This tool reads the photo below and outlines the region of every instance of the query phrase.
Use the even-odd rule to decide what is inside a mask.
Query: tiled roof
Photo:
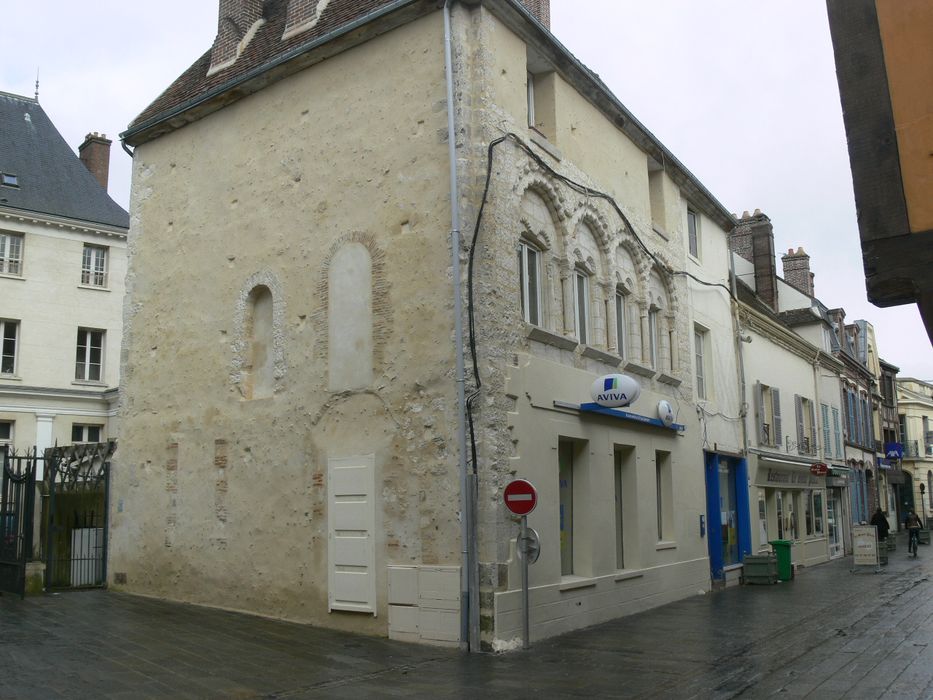
[[[112,200],[105,190],[70,148],[37,101],[31,98],[0,92],[0,172],[16,175],[18,187],[0,187],[0,206],[73,219],[85,222],[128,228],[129,214]]]
[[[286,40],[282,39],[286,20],[287,0],[267,0],[263,13],[265,21],[251,39],[243,52],[230,67],[207,76],[211,61],[211,47],[202,56],[130,124],[128,133],[150,120],[181,108],[194,99],[223,88],[253,73],[277,58],[324,37],[338,29],[386,8],[400,4],[398,0],[348,0],[332,1],[327,5],[318,21],[312,28],[298,33]],[[430,6],[434,3],[423,3]]]

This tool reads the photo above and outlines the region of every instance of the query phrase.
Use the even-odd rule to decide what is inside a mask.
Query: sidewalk
[[[904,537],[882,573],[851,572],[851,556],[802,571],[794,581],[773,586],[746,586],[697,597],[533,645],[532,650],[502,655],[474,655],[352,635],[232,613],[102,591],[68,593],[34,598],[0,597],[0,699],[12,698],[421,698],[763,698],[933,698],[933,547],[922,546],[919,559],[908,559]]]

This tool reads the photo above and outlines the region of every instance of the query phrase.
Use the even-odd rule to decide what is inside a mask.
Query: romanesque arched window
[[[373,300],[373,282],[372,259],[368,248],[360,242],[350,241],[341,246],[331,258],[328,273],[328,353],[329,385],[330,391],[344,391],[366,388],[372,384],[374,373]]]

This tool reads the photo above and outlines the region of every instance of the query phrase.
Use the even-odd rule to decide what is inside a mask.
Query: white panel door
[[[375,454],[357,457],[328,459],[328,569],[329,611],[336,610],[364,612],[376,615],[375,562]]]

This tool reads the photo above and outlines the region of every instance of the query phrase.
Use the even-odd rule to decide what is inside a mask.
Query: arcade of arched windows
[[[519,215],[520,232],[516,242],[518,294],[522,318],[527,323],[657,372],[674,373],[678,366],[677,347],[677,306],[670,273],[644,252],[632,233],[623,226],[614,231],[595,207],[587,204],[572,212],[556,206],[552,188],[545,183],[529,183],[521,199]]]

